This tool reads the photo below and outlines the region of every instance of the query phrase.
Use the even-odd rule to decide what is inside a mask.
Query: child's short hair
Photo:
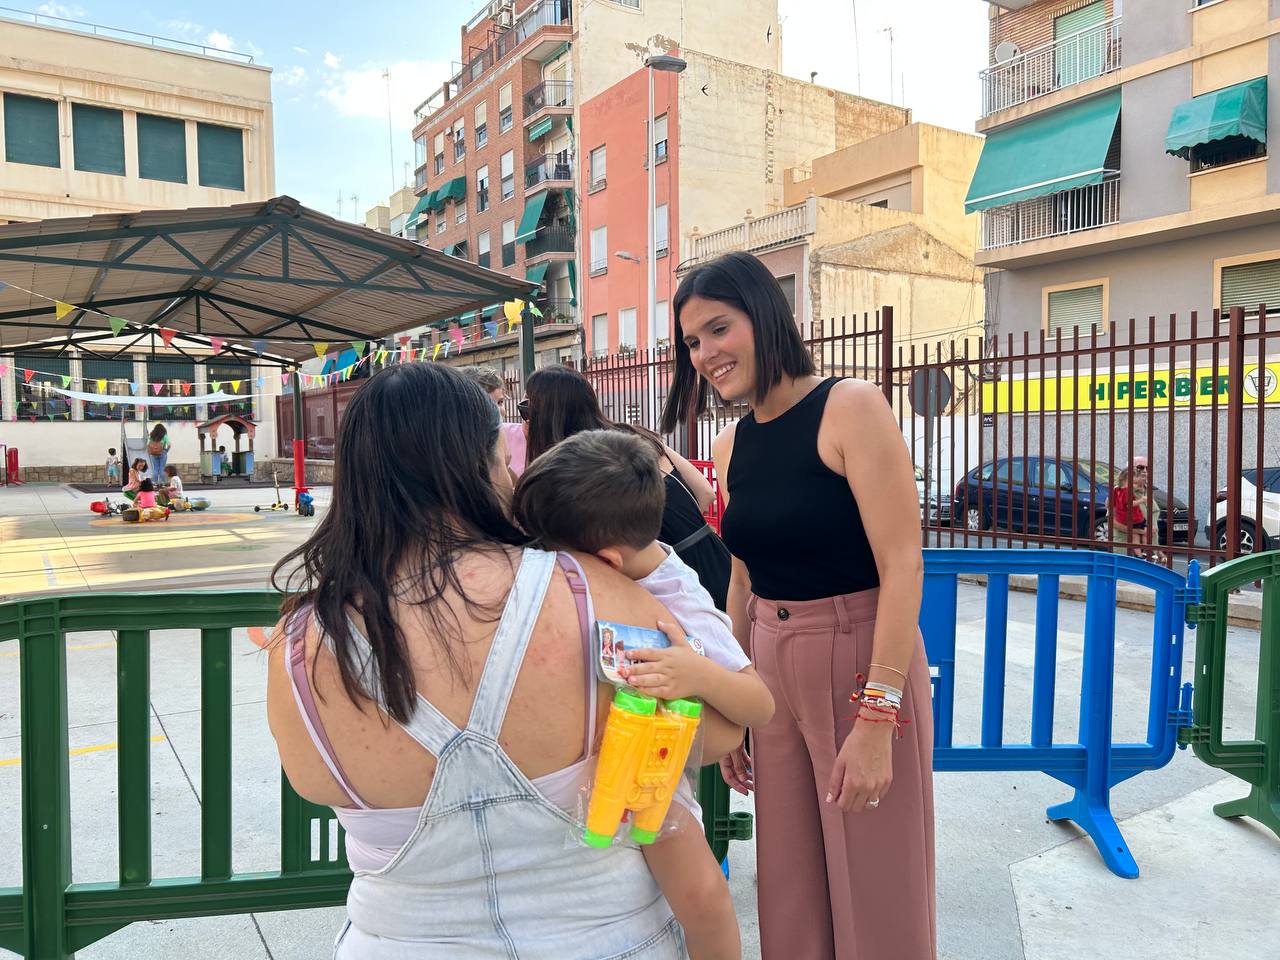
[[[583,431],[563,440],[532,462],[517,484],[513,502],[514,517],[529,535],[549,549],[570,548],[590,553],[619,545],[639,549],[657,539],[665,505],[665,487],[654,447],[639,436],[612,430]]]
[[[164,467],[165,474],[170,477],[176,477],[178,472],[176,466],[169,464]]]
[[[142,480],[139,486],[140,492],[154,492],[155,489],[153,481],[149,478]]]
[[[116,452],[116,448],[109,448],[109,455],[115,456]]]

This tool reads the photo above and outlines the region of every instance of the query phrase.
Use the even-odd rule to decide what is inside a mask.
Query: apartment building
[[[1280,0],[1088,0],[992,0],[990,7],[990,66],[981,72],[983,115],[976,126],[987,138],[966,198],[966,210],[982,216],[977,264],[992,269],[987,278],[989,333],[1061,332],[1095,323],[1177,315],[1280,301],[1280,162],[1269,154],[1267,127],[1278,106],[1266,89],[1280,69]]]
[[[749,213],[729,226],[690,235],[690,256],[680,266],[680,272],[733,249],[757,254],[778,280],[805,332],[812,322],[850,317],[888,303],[896,308],[896,339],[902,344],[958,338],[981,330],[983,315],[982,270],[974,263],[980,217],[963,213],[963,203],[983,142],[974,135],[920,123],[908,123],[784,170],[781,209],[758,216]]]
[[[0,224],[128,211],[220,206],[270,198],[275,192],[271,71],[248,56],[91,24],[9,11],[0,17]],[[279,378],[250,363],[227,357],[203,365],[190,362],[209,348],[178,341],[183,351],[129,352],[129,340],[99,342],[94,351],[71,349],[1,357],[0,398],[4,443],[21,448],[24,467],[47,468],[43,478],[75,480],[99,479],[108,447],[119,448],[122,415],[133,437],[141,430],[142,410],[126,401],[139,390],[174,391],[183,384],[199,393],[215,379],[246,398],[214,409],[195,404],[150,409],[146,419],[169,421],[174,464],[193,468],[200,452],[193,424],[213,413],[236,412],[259,421],[258,448],[274,448],[271,393],[279,391]],[[95,390],[115,402],[70,400],[55,393],[53,388]]]

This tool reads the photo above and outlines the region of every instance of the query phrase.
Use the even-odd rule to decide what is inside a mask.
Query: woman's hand
[[[745,747],[739,747],[720,760],[720,768],[722,776],[728,786],[734,790],[744,795],[748,795],[754,788],[753,766],[751,758]]]
[[[830,779],[826,801],[835,803],[846,812],[858,812],[876,809],[868,803],[881,801],[887,793],[892,782],[892,737],[895,726],[890,723],[874,723],[856,719],[852,730],[837,755]]]

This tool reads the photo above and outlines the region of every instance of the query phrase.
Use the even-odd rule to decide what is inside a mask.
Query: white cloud
[[[44,2],[36,7],[36,13],[56,18],[71,19],[79,19],[84,17],[86,13],[83,7],[75,4],[66,4],[58,2]]]
[[[331,52],[326,51],[323,57],[323,64],[331,69],[337,69],[341,63],[341,59]]]
[[[296,65],[284,70],[278,71],[273,76],[286,86],[293,87],[302,85],[308,78],[308,74],[305,68],[299,65]]]
[[[225,51],[232,51],[236,48],[233,39],[225,33],[217,30],[211,30],[205,38],[205,42],[208,46]]]
[[[299,46],[293,46],[292,49],[295,53],[302,55],[308,55],[310,52],[306,49]]]
[[[204,33],[204,28],[201,24],[188,20],[177,19],[165,21],[164,26],[167,30],[187,37],[198,35]]]
[[[343,116],[385,119],[387,115],[387,82],[383,77],[383,66],[367,66],[358,70],[349,69],[336,72],[327,78],[318,95],[330,104]],[[413,124],[413,110],[449,77],[449,64],[444,61],[401,61],[390,65],[390,95],[393,126],[407,131]]]

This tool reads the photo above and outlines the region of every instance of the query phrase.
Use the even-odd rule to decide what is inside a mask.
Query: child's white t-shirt
[[[666,544],[659,544],[668,556],[652,573],[636,582],[649,593],[663,603],[684,629],[687,635],[701,642],[706,655],[710,660],[735,673],[750,665],[750,661],[733,635],[730,617],[716,608],[710,595],[701,584],[695,571],[690,567]]]
[[[184,489],[182,479],[177,475],[168,478],[168,486],[173,492],[170,496],[181,499],[184,495]]]

